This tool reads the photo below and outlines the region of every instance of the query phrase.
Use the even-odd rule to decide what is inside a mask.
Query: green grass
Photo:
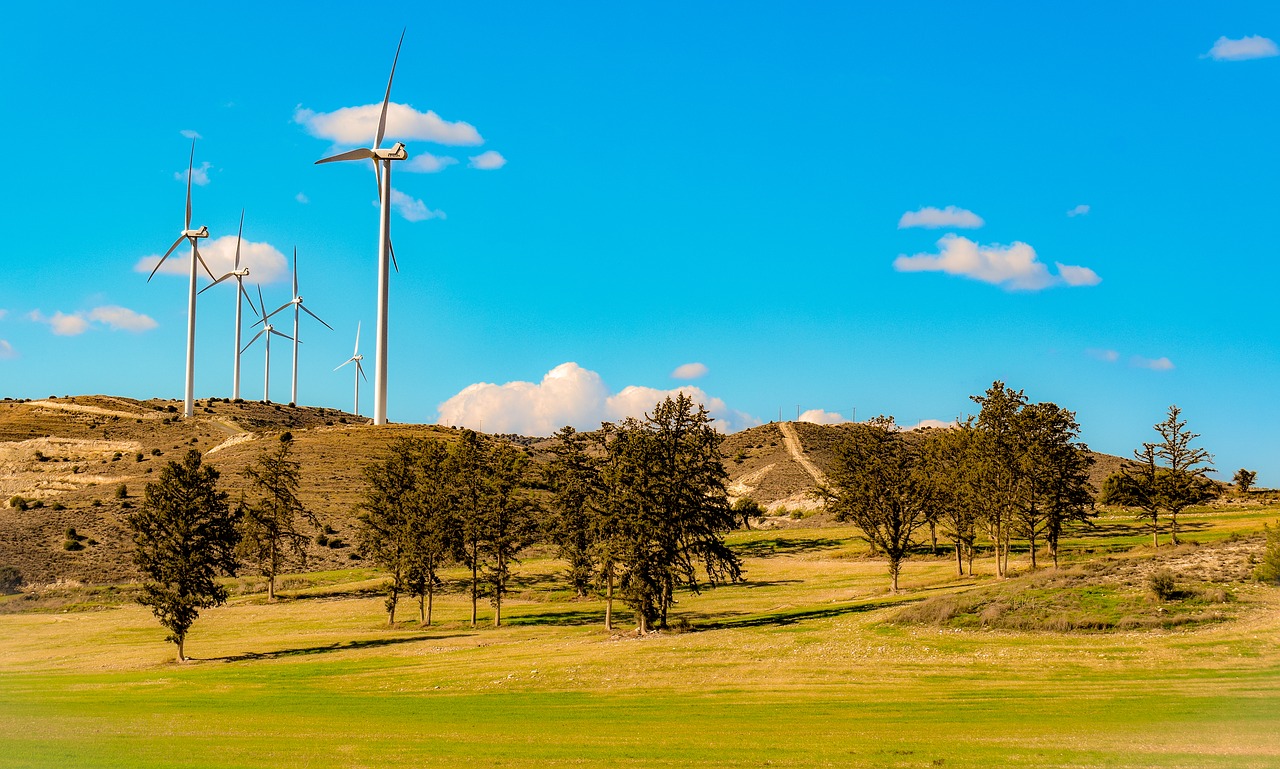
[[[524,562],[506,628],[469,627],[469,603],[456,592],[437,600],[437,626],[418,629],[415,605],[405,602],[396,628],[387,628],[374,572],[364,569],[299,576],[287,599],[268,606],[259,594],[237,595],[229,605],[203,613],[187,642],[195,662],[177,666],[158,626],[143,608],[128,603],[92,612],[6,614],[0,617],[0,766],[155,767],[609,766],[1096,767],[1275,767],[1280,763],[1280,597],[1274,589],[1245,585],[1233,619],[1188,630],[1082,633],[968,630],[887,623],[890,616],[925,597],[995,584],[989,575],[956,579],[947,555],[908,562],[900,595],[886,595],[884,562],[866,559],[850,528],[741,532],[730,539],[747,558],[747,583],[681,596],[674,618],[687,620],[693,631],[644,637],[603,631],[601,602],[568,600],[558,562],[540,556]],[[1222,513],[1189,536],[1210,540],[1259,529],[1276,510]],[[1118,530],[1073,538],[1068,561],[1085,548],[1111,552],[1129,533]]]

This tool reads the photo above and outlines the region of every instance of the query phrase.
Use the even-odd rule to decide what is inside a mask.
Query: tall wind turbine
[[[353,362],[356,364],[355,371],[355,394],[353,414],[358,417],[359,415],[359,395],[360,379],[363,377],[367,380],[362,367],[363,356],[359,352],[360,324],[358,323],[354,352],[352,357],[334,369],[336,371],[346,365]]]
[[[277,313],[291,306],[294,308],[293,319],[293,342],[291,403],[295,406],[298,402],[297,397],[299,321],[299,310],[307,313],[333,331],[332,327],[304,305],[304,298],[299,294],[298,287],[297,251],[295,246],[294,251],[293,274],[293,298],[288,302],[264,316],[261,322],[265,321]]]
[[[184,406],[184,417],[194,416],[194,378],[197,266],[198,261],[212,280],[214,277],[199,253],[197,247],[197,239],[208,238],[208,228],[202,225],[198,230],[191,230],[192,207],[191,202],[191,187],[195,142],[193,138],[192,144],[187,181],[184,227],[179,237],[160,259],[148,278],[148,283],[159,268],[184,239],[189,240],[191,247],[190,277],[188,294],[189,299]]]
[[[267,316],[263,315],[259,322],[264,323],[264,327],[240,351],[244,352],[260,337],[265,337],[264,386],[263,403],[269,403],[270,355],[270,339],[272,335],[282,336],[287,339],[293,339],[287,335],[274,329],[267,321]],[[265,314],[265,304],[262,298],[260,285],[258,289],[260,306]]]
[[[317,164],[339,161],[371,159],[377,173],[379,186],[380,212],[377,312],[375,347],[374,413],[372,422],[376,425],[386,425],[387,369],[387,337],[389,265],[391,250],[390,226],[391,184],[392,161],[407,159],[405,145],[398,141],[389,149],[380,148],[385,132],[387,114],[394,73],[404,35],[402,31],[388,82],[374,143],[372,148],[357,149],[319,160]]]
[[[233,270],[220,277],[211,284],[200,291],[201,293],[230,278],[234,277],[237,284],[237,294],[235,318],[233,377],[233,400],[240,400],[240,363],[241,351],[240,347],[242,323],[242,297],[249,300],[250,306],[254,307],[253,301],[243,286],[243,279],[249,275],[250,271],[247,267],[242,270],[239,268],[241,241],[243,227],[244,211],[242,210],[233,266]]]

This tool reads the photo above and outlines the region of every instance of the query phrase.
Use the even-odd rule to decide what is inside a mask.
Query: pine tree
[[[192,448],[181,463],[171,461],[161,470],[158,480],[146,485],[141,509],[126,518],[135,543],[134,561],[144,576],[143,592],[139,602],[149,607],[170,634],[166,639],[175,643],[178,662],[185,661],[184,647],[187,634],[202,608],[218,606],[227,599],[227,589],[215,581],[218,574],[235,575],[237,565],[235,550],[239,537],[236,516],[228,504],[228,494],[217,489],[218,471],[202,463],[201,452]]]
[[[1007,387],[1003,382],[997,381],[981,396],[970,396],[981,407],[975,423],[974,480],[978,495],[985,500],[984,520],[995,549],[997,577],[1006,576],[1014,519],[1020,505],[1020,438],[1017,420],[1020,412],[1027,402],[1024,393]]]
[[[966,561],[972,576],[972,564],[980,517],[980,501],[974,489],[974,428],[967,422],[949,429],[930,431],[920,446],[921,460],[931,487],[929,496],[932,515],[940,527],[944,536],[950,539],[954,546],[958,576],[964,576]]]
[[[504,442],[495,442],[489,447],[482,465],[484,492],[481,505],[481,551],[490,595],[495,611],[493,622],[495,627],[500,626],[502,619],[502,601],[509,589],[510,565],[516,562],[519,551],[531,542],[536,529],[533,503],[523,487],[527,457],[523,452]]]
[[[544,470],[545,482],[551,492],[547,528],[550,539],[558,546],[558,556],[568,562],[570,583],[579,599],[585,597],[595,577],[596,561],[594,534],[595,502],[600,496],[599,462],[589,453],[590,437],[566,425],[554,435],[559,440],[551,449],[553,457]]]
[[[1154,426],[1161,440],[1154,444],[1155,456],[1163,462],[1167,471],[1160,489],[1161,502],[1169,515],[1171,544],[1179,544],[1177,534],[1177,517],[1181,511],[1194,504],[1199,504],[1214,498],[1217,494],[1214,484],[1204,475],[1213,469],[1211,456],[1206,449],[1192,447],[1190,443],[1200,436],[1186,429],[1186,421],[1180,418],[1180,409],[1175,405],[1170,405],[1166,420]]]
[[[238,550],[240,555],[255,565],[260,574],[268,579],[268,601],[275,601],[276,576],[287,566],[296,563],[305,567],[308,536],[299,529],[303,521],[318,529],[319,519],[303,506],[297,495],[301,473],[301,464],[288,458],[293,441],[282,439],[274,450],[264,450],[257,463],[245,469],[244,474],[257,498],[241,506],[242,515],[240,523],[241,538]]]
[[[414,545],[411,528],[417,484],[417,470],[412,444],[406,441],[398,441],[392,444],[389,455],[385,460],[368,465],[365,469],[367,487],[364,500],[360,504],[358,536],[360,551],[367,558],[388,572],[391,578],[387,585],[386,607],[389,625],[394,625],[395,613],[400,595],[407,590],[414,564]]]

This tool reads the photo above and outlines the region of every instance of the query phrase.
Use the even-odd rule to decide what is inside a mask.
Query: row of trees
[[[893,590],[897,590],[902,562],[919,543],[918,534],[928,526],[936,549],[938,531],[953,543],[958,573],[963,576],[966,562],[971,573],[977,537],[984,530],[994,547],[997,574],[1004,577],[1013,540],[1027,541],[1034,569],[1039,547],[1046,543],[1056,566],[1059,538],[1068,523],[1087,521],[1093,507],[1087,472],[1092,462],[1086,446],[1078,440],[1079,428],[1073,413],[1052,403],[1029,403],[1024,394],[998,381],[983,395],[972,398],[981,407],[978,415],[952,428],[910,434],[897,429],[892,417],[881,417],[851,426],[848,434],[836,448],[828,499],[838,519],[855,523],[873,548],[887,555]]]

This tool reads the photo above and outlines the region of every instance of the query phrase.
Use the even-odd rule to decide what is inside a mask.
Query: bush
[[[115,495],[116,499],[124,499],[128,498],[127,484],[121,483],[116,490]]]
[[[1149,587],[1156,598],[1162,601],[1168,601],[1180,597],[1181,593],[1178,589],[1174,573],[1166,568],[1159,568],[1152,572],[1148,579]]]
[[[119,461],[122,457],[122,453],[118,451],[113,454],[112,461]]]
[[[23,579],[21,574],[17,568],[12,566],[0,566],[0,594],[12,594],[17,592],[23,583]]]
[[[27,500],[20,496],[14,495],[9,501],[9,506],[20,511],[26,511],[28,508]]]
[[[331,525],[327,524],[323,527],[324,534],[330,535],[338,533]]]
[[[69,539],[63,542],[63,547],[65,551],[80,551],[84,549],[84,545],[78,541],[73,539]]]
[[[44,501],[36,498],[35,500],[28,500],[28,506],[32,509],[39,509],[44,507]]]
[[[65,505],[59,502],[55,502],[51,505],[51,509],[57,511],[61,511],[66,509]]]
[[[321,547],[325,547],[329,545],[329,537],[322,533],[315,538],[315,544]]]
[[[161,450],[157,448],[153,448],[150,452],[152,456],[161,456],[162,453]]]
[[[49,461],[49,457],[43,454],[43,452],[39,450],[34,451],[34,458],[39,462],[45,462]]]
[[[94,499],[91,503],[92,508],[93,507],[101,507],[103,503],[102,502],[102,501],[98,499]]]
[[[286,431],[280,435],[279,439],[282,443],[286,443],[293,440],[292,432]]]
[[[329,539],[328,546],[331,549],[338,549],[346,546],[342,539],[338,537],[334,537]]]
[[[1254,576],[1257,580],[1273,584],[1280,584],[1280,525],[1274,528],[1264,525],[1266,540],[1265,549],[1261,561],[1254,570]]]
[[[135,456],[135,461],[140,463],[140,462],[144,461],[144,454],[140,452],[138,452]]]

